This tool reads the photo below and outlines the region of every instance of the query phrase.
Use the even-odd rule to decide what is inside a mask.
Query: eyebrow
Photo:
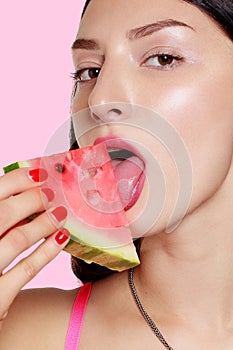
[[[163,20],[153,23],[146,25],[130,30],[127,34],[127,38],[130,40],[135,40],[150,35],[163,29],[165,29],[171,27],[178,27],[176,26],[184,27],[188,28],[194,31],[195,31],[194,28],[187,24],[176,20],[170,19],[166,19],[168,20]]]
[[[95,40],[80,39],[76,39],[73,44],[72,43],[71,49],[77,49],[94,50],[98,50],[99,48],[99,46]]]
[[[182,22],[171,19],[166,19],[168,20],[163,20],[153,23],[129,30],[126,36],[130,41],[139,39],[143,37],[148,36],[163,29],[171,27],[178,27],[176,26],[184,27],[188,28],[194,31],[195,31],[194,28],[187,24]],[[82,39],[76,39],[72,45],[71,48],[72,50],[76,49],[93,50],[98,50],[101,48],[100,47],[96,41],[91,39],[84,39],[80,38]]]

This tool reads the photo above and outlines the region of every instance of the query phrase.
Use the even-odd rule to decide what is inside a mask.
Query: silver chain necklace
[[[129,284],[132,294],[137,305],[142,315],[147,323],[154,333],[158,339],[164,346],[166,349],[170,350],[174,350],[167,342],[160,331],[159,330],[146,311],[142,305],[138,296],[135,286],[133,278],[133,274],[134,270],[132,267],[130,270],[129,268],[129,274],[128,276],[129,280]]]

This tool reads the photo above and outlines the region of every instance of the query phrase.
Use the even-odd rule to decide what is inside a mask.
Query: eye
[[[183,58],[183,57],[176,55],[169,54],[163,53],[157,53],[148,57],[143,63],[144,66],[158,67],[160,69],[170,69],[178,65],[181,60],[182,62]]]
[[[89,81],[97,78],[99,74],[100,70],[100,68],[83,68],[85,69],[78,70],[74,73],[72,73],[73,78],[76,82],[80,83]]]

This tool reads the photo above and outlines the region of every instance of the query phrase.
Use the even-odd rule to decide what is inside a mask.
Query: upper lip
[[[119,137],[113,136],[108,136],[106,137],[101,137],[97,138],[94,142],[94,145],[96,145],[100,143],[105,143],[107,148],[110,149],[122,149],[127,150],[133,153],[145,163],[145,162],[142,156],[136,147],[135,147],[129,142]]]

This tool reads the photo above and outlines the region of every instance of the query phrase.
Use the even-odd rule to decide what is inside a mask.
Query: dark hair
[[[233,0],[183,0],[184,1],[198,7],[201,11],[205,13],[213,19],[231,40],[233,40]],[[94,263],[88,264],[81,260],[75,257],[72,257],[71,260],[72,269],[74,273],[82,282],[95,281],[99,279],[103,278],[113,272],[105,267],[103,267]],[[76,141],[72,122],[71,124],[70,137],[71,145],[71,149],[78,149],[78,143]],[[140,238],[134,242],[139,256],[140,248]],[[83,16],[91,0],[87,0],[84,6],[81,18]]]

